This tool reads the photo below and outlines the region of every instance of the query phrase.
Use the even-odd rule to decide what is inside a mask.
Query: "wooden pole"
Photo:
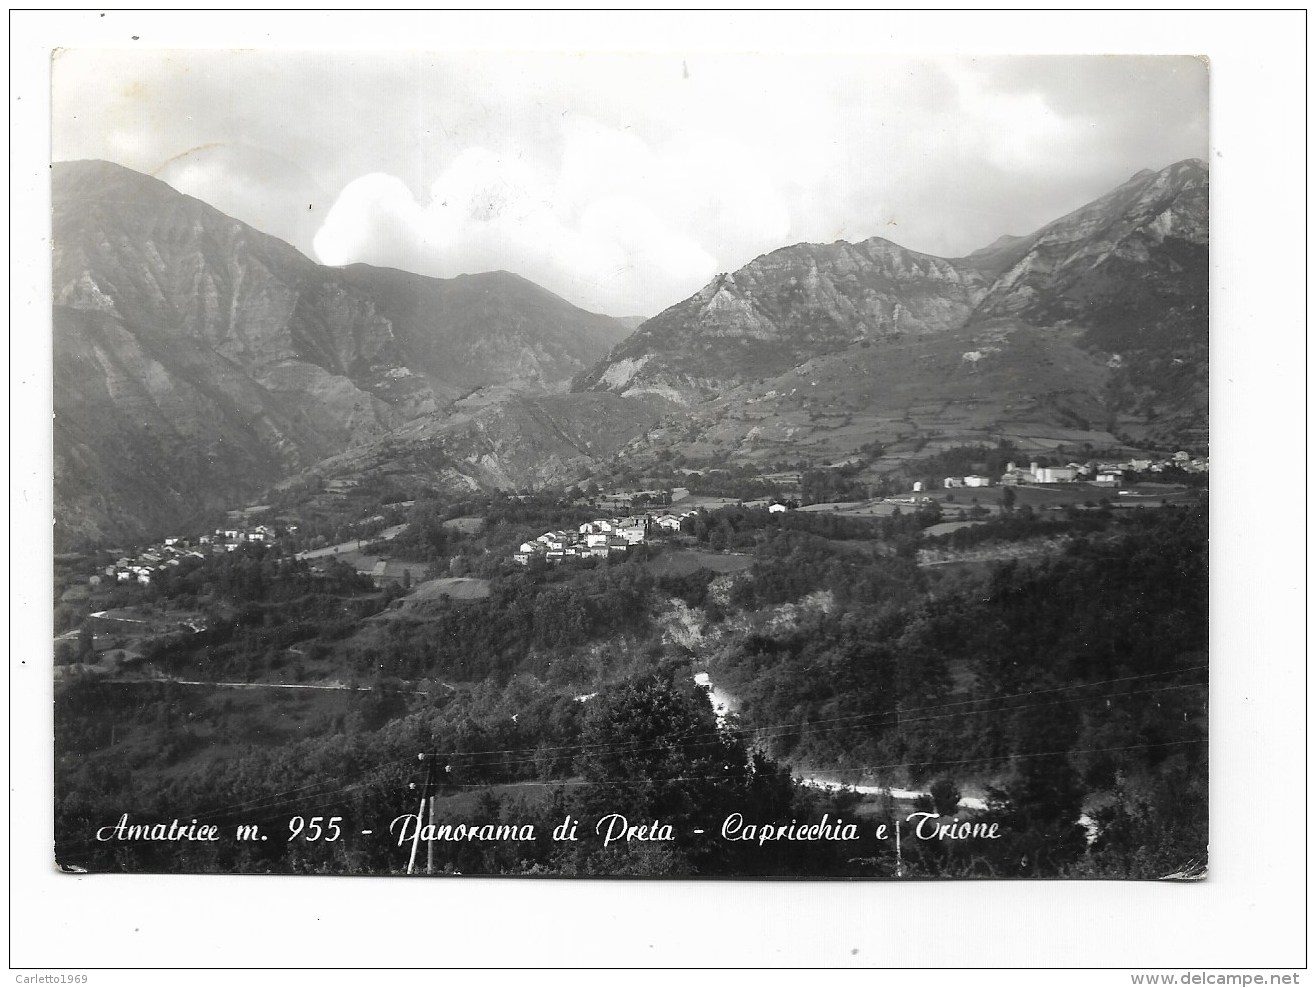
[[[897,864],[896,877],[903,877],[903,863],[901,841],[901,836],[900,819],[898,814],[895,819],[896,837]]]
[[[431,834],[435,833],[436,813],[436,788],[435,771],[431,762],[430,770],[428,775],[429,789],[428,801],[429,805],[429,823],[431,830]],[[427,845],[427,875],[433,875],[435,870],[435,843],[432,839]]]
[[[406,872],[407,876],[413,874],[419,845],[421,825],[424,815],[428,782],[427,774],[427,785],[422,789],[420,803],[417,814],[417,824]],[[421,762],[425,761],[425,753],[419,753],[418,758]]]
[[[423,815],[425,801],[423,795],[422,796],[417,815],[417,826],[406,874],[410,875],[413,874],[417,852],[419,844],[420,830],[420,821]]]

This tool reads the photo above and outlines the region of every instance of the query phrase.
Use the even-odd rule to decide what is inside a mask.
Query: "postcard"
[[[1200,879],[1208,873],[1209,202],[1207,63],[1194,56],[921,56],[64,48],[52,57],[55,862],[68,873],[801,879]]]

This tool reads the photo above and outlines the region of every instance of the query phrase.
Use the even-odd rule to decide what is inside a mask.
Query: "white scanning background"
[[[10,469],[10,961],[15,975],[115,968],[562,966],[665,967],[907,967],[927,969],[894,975],[921,984],[1129,984],[1127,975],[1101,970],[1048,975],[1017,971],[946,971],[941,968],[1166,968],[1179,973],[1228,968],[1306,966],[1306,729],[1304,447],[1298,425],[1305,422],[1305,14],[1203,12],[830,13],[203,14],[83,11],[10,13]],[[59,875],[51,855],[51,496],[49,226],[50,52],[54,47],[328,49],[661,53],[778,52],[850,55],[1080,53],[1202,54],[1211,57],[1210,166],[1212,174],[1212,426],[1211,845],[1209,881],[1197,884],[968,882],[661,882]],[[91,985],[232,984],[232,973],[93,971]],[[678,242],[662,275],[677,287],[705,262]],[[595,305],[604,309],[644,297],[637,286],[601,286]],[[257,972],[240,976],[258,984],[310,983],[323,977]],[[351,238],[347,226],[313,246],[332,263]],[[775,237],[784,220],[768,208],[754,220]],[[634,972],[627,983],[670,983],[670,974]],[[776,246],[810,236],[787,229]],[[1009,133],[996,151],[1008,161]]]

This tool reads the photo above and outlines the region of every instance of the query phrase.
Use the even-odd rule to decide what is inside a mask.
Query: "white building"
[[[644,542],[646,534],[646,526],[643,519],[624,519],[622,523],[618,524],[615,530],[615,534],[626,541],[630,546]]]
[[[1035,470],[1036,482],[1046,484],[1075,482],[1078,472],[1072,467],[1042,467]]]

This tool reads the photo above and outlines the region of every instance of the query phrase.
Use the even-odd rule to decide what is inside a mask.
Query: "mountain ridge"
[[[582,310],[510,273],[450,281],[356,265],[352,270],[320,266],[290,246],[154,179],[106,161],[61,162],[52,167],[52,267],[55,374],[55,460],[57,539],[126,537],[182,522],[249,497],[286,474],[444,408],[474,389],[496,385],[547,391],[564,389],[571,376],[626,334],[625,324]]]
[[[575,379],[572,390],[654,391],[688,403],[725,388],[728,382],[784,371],[792,359],[855,340],[962,328],[1017,317],[1034,324],[1083,315],[1073,296],[1083,277],[1125,248],[1141,250],[1144,259],[1167,238],[1205,244],[1207,170],[1199,159],[1188,159],[1156,172],[1145,170],[1099,198],[1022,237],[1007,236],[963,258],[941,258],[912,251],[879,237],[827,245],[801,243],[761,255],[735,272],[720,274],[699,291],[643,324],[600,363]],[[753,341],[766,351],[758,355],[738,353],[728,360],[707,352],[711,339]],[[700,350],[697,368],[673,351]],[[739,359],[751,370],[727,376]]]
[[[437,279],[361,264],[331,269],[163,184],[101,162],[56,169],[55,284],[57,539],[125,537],[235,504],[293,476],[359,476],[379,469],[437,489],[534,488],[674,461],[761,464],[789,460],[841,461],[858,450],[887,449],[872,469],[895,469],[922,450],[1007,441],[1026,451],[1082,443],[1101,448],[1140,442],[1207,442],[1207,280],[1209,175],[1203,162],[1191,160],[1135,175],[1111,191],[1024,236],[1007,235],[962,258],[939,258],[875,236],[855,243],[797,244],[767,252],[637,325],[582,310],[510,271]]]
[[[862,447],[889,446],[892,469],[921,449],[1008,441],[1036,452],[1076,443],[1105,449],[1144,442],[1206,446],[1208,418],[1207,221],[1209,174],[1202,161],[1190,158],[1154,172],[1145,169],[1104,195],[1023,236],[1007,235],[963,258],[939,258],[910,251],[879,237],[855,243],[797,244],[760,256],[657,315],[572,383],[576,392],[663,396],[686,407],[688,423],[638,438],[624,453],[634,461],[681,452],[704,462],[766,463],[795,460],[805,453],[824,462],[845,459]]]

